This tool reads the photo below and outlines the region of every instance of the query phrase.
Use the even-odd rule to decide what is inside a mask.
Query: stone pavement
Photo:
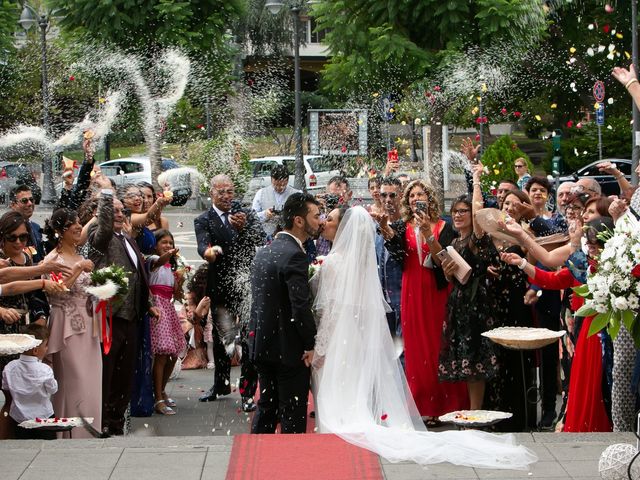
[[[224,479],[231,451],[234,434],[248,432],[248,415],[239,411],[240,399],[237,392],[212,403],[199,403],[196,398],[210,386],[213,376],[212,370],[184,371],[179,377],[168,384],[168,393],[178,402],[177,415],[166,417],[155,414],[151,417],[133,419],[131,433],[124,437],[106,439],[42,441],[0,441],[0,480],[87,479],[185,480],[196,479],[209,480]],[[536,432],[515,434],[517,441],[534,450],[540,459],[529,472],[464,468],[446,464],[434,465],[426,469],[411,463],[392,464],[382,459],[381,464],[385,478],[391,480],[433,479],[438,478],[463,479],[478,479],[495,478],[506,479],[529,478],[591,480],[599,479],[597,464],[601,453],[608,445],[615,443],[636,443],[633,434],[561,434]],[[234,368],[232,372],[232,383],[237,381],[240,369]]]

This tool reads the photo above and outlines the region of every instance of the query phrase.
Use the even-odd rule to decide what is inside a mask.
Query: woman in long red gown
[[[450,289],[434,255],[429,256],[432,249],[436,252],[450,243],[455,236],[454,230],[439,217],[439,209],[433,189],[419,179],[408,184],[403,195],[403,218],[392,225],[393,234],[385,243],[390,253],[403,261],[403,270],[401,300],[401,316],[405,355],[405,372],[410,389],[420,414],[433,424],[437,417],[446,413],[468,407],[468,397],[466,385],[461,382],[452,383],[438,381],[439,356],[443,325],[446,317],[447,301]],[[427,209],[420,214],[417,204]]]

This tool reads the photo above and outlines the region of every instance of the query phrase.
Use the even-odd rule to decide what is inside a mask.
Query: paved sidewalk
[[[187,480],[194,479],[210,480],[225,479],[234,434],[248,432],[248,415],[239,411],[240,399],[237,392],[216,402],[200,403],[196,398],[210,386],[213,376],[212,370],[184,371],[179,378],[169,383],[168,391],[178,404],[178,415],[167,417],[155,414],[151,417],[133,419],[131,435],[109,439],[42,441],[0,441],[0,480],[83,479]],[[599,479],[597,464],[601,453],[608,445],[615,443],[636,443],[633,434],[580,434],[522,433],[516,435],[517,441],[534,450],[539,455],[539,462],[528,472],[464,468],[447,464],[435,465],[425,469],[412,463],[391,464],[381,459],[381,464],[386,480],[432,479],[437,478],[470,479],[498,478],[505,479],[530,478],[590,480]],[[239,369],[233,368],[232,381],[237,381]]]

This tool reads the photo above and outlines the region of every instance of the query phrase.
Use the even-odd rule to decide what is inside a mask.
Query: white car
[[[271,184],[270,170],[276,165],[285,165],[290,173],[289,181],[289,185],[294,186],[295,160],[295,156],[270,156],[250,160],[252,176],[249,185],[248,194],[254,194],[259,189]],[[340,170],[335,168],[327,157],[315,155],[304,155],[305,174],[306,190],[319,190],[324,188],[332,177],[341,174]]]
[[[146,157],[126,157],[107,161],[100,164],[99,166],[104,175],[114,180],[117,186],[128,184],[136,184],[140,182],[152,183],[150,158]],[[193,191],[192,182],[192,174],[196,171],[187,167],[181,167],[175,160],[162,158],[161,173],[159,180],[164,184],[165,182],[169,184],[171,189],[174,193],[174,200],[171,204],[175,206],[179,206],[184,205],[191,196]]]

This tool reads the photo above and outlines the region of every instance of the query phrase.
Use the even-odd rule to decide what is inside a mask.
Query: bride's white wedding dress
[[[331,252],[324,261],[320,271],[312,281],[312,289],[317,292],[314,304],[319,324],[313,373],[313,387],[316,400],[316,419],[320,433],[335,433],[349,442],[372,451],[392,462],[411,460],[422,465],[444,462],[473,467],[524,469],[538,460],[536,455],[525,447],[516,445],[512,435],[496,435],[476,430],[437,432],[427,432],[413,400],[386,322],[384,298],[378,276],[374,246],[375,226],[369,214],[360,206],[348,210],[339,227]]]

